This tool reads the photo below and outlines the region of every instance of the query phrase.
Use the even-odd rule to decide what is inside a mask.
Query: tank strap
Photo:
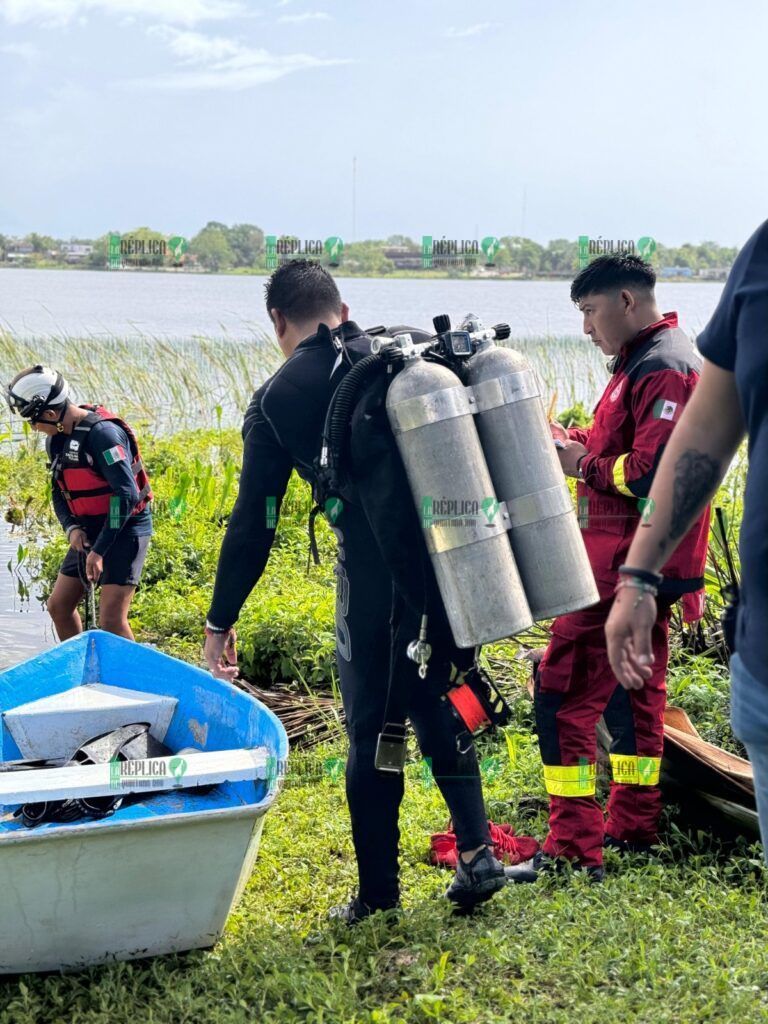
[[[322,512],[324,508],[319,504],[315,504],[311,510],[309,516],[308,524],[309,544],[309,550],[307,562],[307,574],[309,572],[311,560],[316,565],[320,565],[320,560],[315,531],[315,522],[318,514]]]

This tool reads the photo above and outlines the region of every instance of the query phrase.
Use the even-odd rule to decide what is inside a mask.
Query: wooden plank
[[[167,757],[123,762],[0,773],[0,804],[8,805],[135,793],[149,794],[169,790],[267,778],[270,760],[265,747],[192,753]]]

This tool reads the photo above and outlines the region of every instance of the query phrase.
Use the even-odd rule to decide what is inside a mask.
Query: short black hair
[[[316,261],[305,259],[292,259],[276,269],[265,285],[266,310],[278,309],[290,322],[299,323],[330,313],[341,315],[342,301],[338,288],[331,274]]]
[[[616,290],[636,288],[652,292],[656,283],[656,274],[652,266],[640,257],[630,254],[618,255],[607,254],[598,256],[580,271],[571,284],[570,297],[573,303],[577,303],[590,294],[607,292]]]

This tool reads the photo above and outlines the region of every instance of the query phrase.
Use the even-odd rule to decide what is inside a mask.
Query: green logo
[[[266,506],[266,529],[275,529],[277,525],[277,500],[276,496],[267,496],[265,500]]]
[[[481,503],[481,508],[487,520],[487,526],[492,526],[495,518],[499,510],[500,505],[496,498],[491,496],[483,499]]]
[[[338,518],[341,514],[343,510],[343,502],[340,498],[332,497],[327,499],[324,505],[324,511],[331,524],[335,524]]]
[[[120,247],[121,236],[119,234],[111,233],[108,240],[108,269],[122,269],[122,261]]]
[[[645,260],[649,260],[655,251],[657,246],[655,240],[649,236],[643,236],[637,240],[637,250],[639,255]]]
[[[275,269],[277,266],[277,236],[272,235],[270,236],[266,236],[265,242],[266,254],[266,269]]]
[[[175,262],[181,262],[183,255],[187,252],[189,245],[187,239],[181,236],[172,236],[168,242],[168,246],[174,261]]]
[[[172,774],[178,783],[180,783],[187,769],[188,765],[186,759],[182,757],[173,757],[169,763],[169,767]]]
[[[641,513],[641,524],[644,526],[648,526],[649,520],[655,509],[655,501],[649,497],[638,499],[638,507]]]
[[[481,240],[481,248],[486,258],[486,266],[493,266],[495,257],[500,247],[500,243],[498,238],[494,236],[487,236]]]
[[[433,265],[433,236],[422,235],[422,269],[432,269]]]
[[[589,236],[579,236],[578,245],[578,253],[579,267],[581,269],[587,265],[589,261]]]
[[[653,758],[647,757],[638,757],[637,762],[637,768],[638,774],[642,779],[647,780],[651,778],[655,771],[655,763]]]
[[[337,236],[330,236],[324,240],[324,249],[328,257],[330,266],[339,266],[343,252],[343,240]]]
[[[333,757],[326,759],[323,763],[323,771],[325,776],[335,782],[340,778],[344,771],[345,765],[345,759],[338,757]]]
[[[117,495],[111,495],[109,502],[109,529],[120,529],[122,524],[121,505],[121,498]]]

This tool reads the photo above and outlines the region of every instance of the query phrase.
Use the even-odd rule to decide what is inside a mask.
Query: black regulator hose
[[[342,457],[352,413],[360,392],[375,376],[389,366],[402,361],[402,354],[400,350],[387,348],[381,352],[369,355],[358,362],[349,370],[337,387],[330,401],[323,430],[323,439],[319,467],[331,486],[339,486],[336,476]]]

